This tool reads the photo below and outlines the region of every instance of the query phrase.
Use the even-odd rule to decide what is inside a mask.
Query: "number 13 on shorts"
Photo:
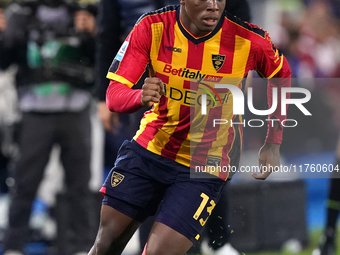
[[[201,193],[201,195],[200,195],[202,198],[203,199],[199,207],[195,213],[193,217],[196,220],[200,219],[199,220],[200,223],[203,227],[211,214],[212,212],[212,211],[216,205],[214,201],[212,200],[210,200],[210,206],[206,207],[209,200],[209,198],[205,193]],[[209,214],[205,220],[203,218],[199,218],[202,213],[202,212],[204,209],[205,207],[208,213]]]

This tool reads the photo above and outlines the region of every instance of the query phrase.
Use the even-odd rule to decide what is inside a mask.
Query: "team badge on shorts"
[[[125,176],[121,174],[114,171],[112,174],[111,179],[111,183],[112,187],[115,187],[119,185],[123,180]]]
[[[224,63],[226,57],[225,55],[213,54],[212,55],[212,62],[214,67],[216,71],[219,71],[222,67]]]

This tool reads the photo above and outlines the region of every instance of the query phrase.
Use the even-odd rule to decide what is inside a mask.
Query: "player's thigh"
[[[203,231],[203,229],[207,221],[219,199],[222,191],[226,183],[220,179],[189,179],[190,180],[177,182],[167,189],[158,214],[156,218],[156,222],[161,222],[189,239],[192,243],[196,243],[199,239]]]
[[[115,165],[108,175],[100,191],[106,196],[103,201],[112,207],[138,221],[142,222],[149,216],[154,215],[162,199],[168,185],[157,180],[148,173],[157,171],[151,161],[144,159],[143,156],[136,152],[132,146],[131,142],[127,141],[124,142],[119,151]]]

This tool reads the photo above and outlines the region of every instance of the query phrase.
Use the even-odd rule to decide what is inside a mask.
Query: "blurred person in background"
[[[9,203],[9,198],[8,194],[10,181],[12,179],[8,179],[10,170],[12,165],[11,163],[18,153],[15,132],[17,125],[20,120],[20,115],[17,103],[17,94],[15,86],[15,74],[17,70],[16,65],[12,65],[0,71],[0,230],[1,236],[3,236],[3,232],[7,225],[7,214]],[[1,31],[3,31],[7,25],[7,21],[3,14],[4,10],[8,3],[0,0],[0,39],[2,35]]]
[[[310,78],[308,77],[319,78],[333,78],[339,76],[338,69],[340,62],[340,39],[339,28],[336,16],[334,16],[330,3],[322,0],[314,0],[308,5],[303,17],[300,29],[300,35],[297,46],[299,63],[297,73],[297,77]]]
[[[13,65],[12,65],[4,69],[0,69],[0,235],[3,235],[3,232],[7,224],[7,212],[9,204],[9,198],[8,194],[9,188],[8,182],[9,184],[8,174],[10,170],[11,162],[17,155],[17,148],[15,138],[15,128],[20,119],[20,116],[17,105],[17,95],[15,85],[15,75],[17,68]],[[3,14],[10,1],[0,1],[0,41],[2,37],[2,31],[7,27],[7,21]]]
[[[289,60],[293,68],[293,77],[300,78],[331,78],[338,77],[339,73],[340,53],[340,40],[339,19],[336,15],[338,12],[333,7],[340,4],[337,0],[333,1],[321,0],[309,0],[307,5],[297,2],[294,10],[290,9],[286,6],[281,7],[285,10],[281,12],[281,26],[278,38],[278,44]],[[313,85],[309,84],[309,89],[314,89]]]
[[[94,12],[92,8],[80,9],[61,0],[41,0],[33,2],[14,3],[7,8],[4,16],[1,12],[0,20],[6,20],[2,28],[0,46],[0,66],[3,70],[13,63],[18,64],[18,71],[16,77],[16,84],[18,88],[20,109],[23,117],[20,129],[19,140],[20,157],[15,165],[14,173],[15,185],[11,193],[11,203],[9,213],[9,225],[3,241],[4,250],[6,255],[16,255],[23,254],[24,245],[28,239],[29,221],[33,201],[42,178],[53,145],[58,144],[61,149],[61,161],[65,171],[66,191],[71,202],[70,225],[72,233],[68,254],[85,254],[91,242],[90,229],[90,192],[88,184],[90,179],[91,131],[89,110],[92,99],[91,91],[94,80],[93,68],[94,64],[94,36],[96,32]]]
[[[11,147],[13,136],[13,126],[19,121],[20,117],[17,107],[17,96],[14,79],[16,71],[16,67],[12,65],[8,67],[0,70],[0,195],[8,192],[8,188],[6,184],[7,172],[7,166],[11,157],[12,151]],[[3,13],[4,13],[5,5],[0,2],[0,41],[3,34],[1,32],[5,29],[7,25],[7,21]]]

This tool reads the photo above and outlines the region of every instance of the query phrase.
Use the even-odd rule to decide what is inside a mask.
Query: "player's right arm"
[[[139,110],[144,106],[147,107],[151,107],[155,103],[160,103],[160,98],[164,93],[164,87],[163,83],[159,78],[155,77],[149,77],[145,79],[142,89],[132,89],[122,83],[115,81],[111,81],[109,87],[107,91],[107,100],[106,98],[107,105],[110,111],[121,113],[132,113]]]
[[[131,88],[140,78],[144,72],[147,65],[150,61],[150,52],[152,40],[151,25],[151,21],[147,15],[140,19],[124,42],[117,54],[110,68],[107,76],[111,81],[106,93],[106,101],[108,108],[111,111],[122,113],[131,113],[136,111],[145,106],[150,106],[154,103],[158,103],[164,89],[162,81],[158,78],[146,78],[142,89],[134,90]]]

